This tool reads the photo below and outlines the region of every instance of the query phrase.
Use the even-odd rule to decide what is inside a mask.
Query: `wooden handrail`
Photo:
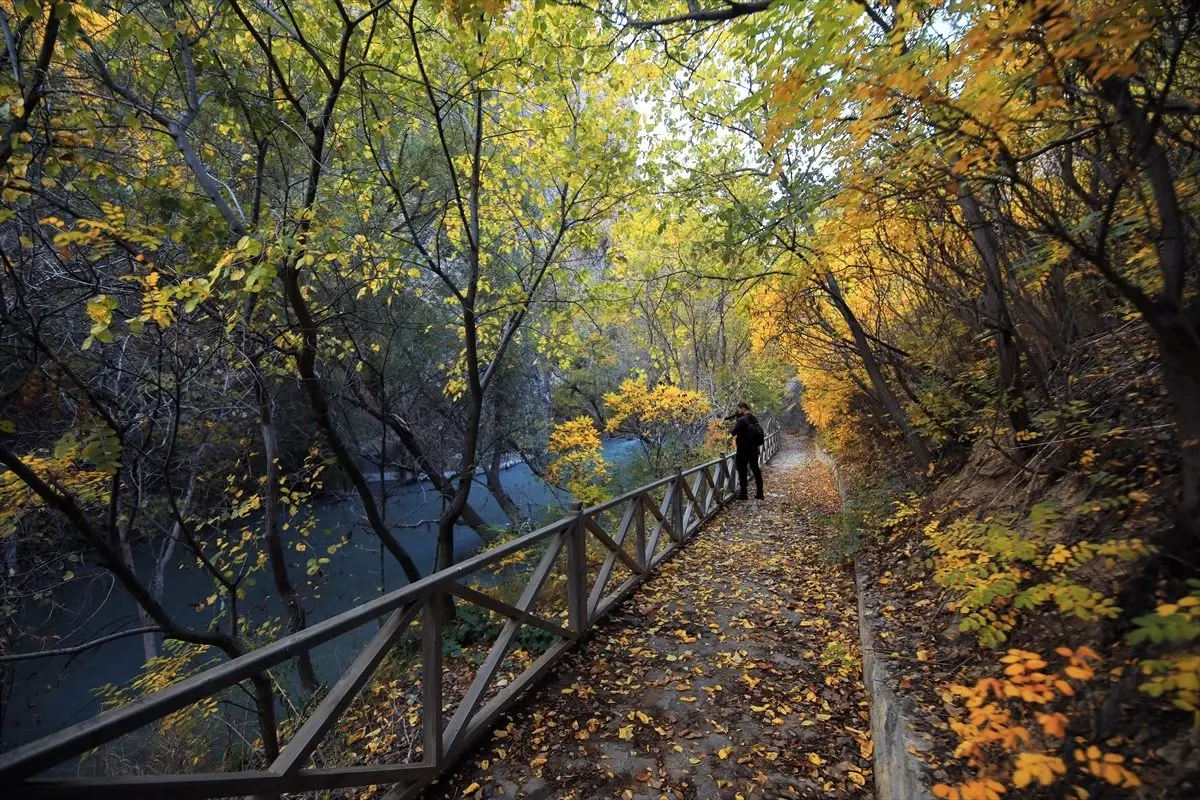
[[[390,797],[411,798],[450,767],[528,687],[548,671],[557,659],[651,574],[652,569],[679,549],[736,494],[735,456],[729,453],[588,508],[574,506],[571,515],[225,663],[215,665],[163,689],[0,755],[0,781],[9,797],[72,797],[120,794],[127,798],[170,794],[174,800],[245,794],[261,795],[396,783]],[[60,763],[111,742],[371,622],[388,619],[308,715],[267,770],[251,771],[55,779],[36,777]],[[410,763],[307,769],[303,766],[377,670],[391,648],[418,618],[421,622],[423,760]],[[440,610],[448,593],[501,614],[506,620],[468,690],[448,721],[443,713],[441,655],[444,635]],[[542,546],[547,544],[515,604],[502,602],[464,584],[464,580],[507,558]],[[519,675],[488,700],[497,672],[522,625],[531,625],[558,640]],[[566,555],[566,611],[551,617],[534,609],[563,551]],[[765,463],[778,451],[780,432],[770,429],[760,455]],[[589,543],[604,556],[592,579],[588,561]],[[608,587],[618,564],[631,574],[615,588]],[[619,521],[606,530],[603,515],[619,509]],[[664,489],[661,502],[652,493]]]

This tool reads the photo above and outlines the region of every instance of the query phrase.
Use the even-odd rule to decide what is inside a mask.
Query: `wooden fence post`
[[[581,636],[587,626],[587,587],[586,536],[582,502],[574,502],[569,506],[574,518],[567,534],[568,603],[569,627],[576,637]]]
[[[729,490],[727,497],[731,501],[736,497],[740,489],[739,484],[739,479],[736,466],[736,451],[731,451],[726,457]]]
[[[422,709],[423,759],[426,764],[441,766],[443,752],[442,729],[442,628],[446,596],[442,592],[435,591],[426,598],[422,611],[422,684],[423,698]]]
[[[727,480],[727,474],[726,457],[724,451],[721,451],[716,469],[714,497],[717,507],[722,508],[725,504],[725,499]]]
[[[633,502],[637,503],[637,507],[635,511],[635,542],[637,562],[645,573],[648,561],[646,550],[645,519],[645,501],[643,496],[638,496]]]
[[[681,465],[676,465],[675,470],[674,489],[672,509],[672,526],[676,541],[682,542],[685,538],[685,532],[683,528],[685,492]]]

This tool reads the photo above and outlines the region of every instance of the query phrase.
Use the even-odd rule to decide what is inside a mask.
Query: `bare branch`
[[[634,20],[629,23],[632,28],[644,30],[689,22],[715,23],[727,21],[768,10],[774,5],[775,0],[756,0],[750,3],[728,2],[725,7],[717,9],[700,9],[694,1],[689,3],[688,13],[651,20]]]
[[[6,663],[76,654],[112,641],[124,638],[151,633],[166,633],[165,629],[158,626],[146,626],[126,630],[111,634],[74,646],[34,652],[0,655],[0,663]]]

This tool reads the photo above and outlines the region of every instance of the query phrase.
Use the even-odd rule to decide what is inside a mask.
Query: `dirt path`
[[[706,798],[871,797],[869,724],[860,670],[853,579],[847,568],[828,564],[822,548],[830,527],[819,515],[836,507],[836,492],[826,468],[811,460],[800,442],[790,440],[765,471],[767,499],[736,503],[721,514],[555,671],[555,676],[452,775],[428,791],[430,798],[649,798]]]

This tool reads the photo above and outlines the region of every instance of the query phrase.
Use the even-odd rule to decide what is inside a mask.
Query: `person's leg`
[[[749,464],[754,476],[756,487],[756,498],[761,500],[764,496],[763,489],[763,481],[759,461],[758,454],[756,454],[750,459]],[[745,493],[743,483],[743,494]]]
[[[736,468],[739,480],[739,499],[747,499],[747,471],[749,464],[749,459],[739,453],[735,457]]]

